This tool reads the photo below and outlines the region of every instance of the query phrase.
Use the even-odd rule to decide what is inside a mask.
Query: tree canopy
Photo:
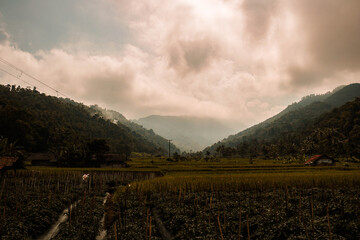
[[[115,153],[123,153],[131,151],[155,154],[165,154],[166,150],[151,142],[121,123],[114,123],[97,114],[91,114],[91,109],[83,104],[75,102],[69,99],[57,98],[40,93],[35,89],[31,90],[9,85],[7,86],[0,85],[0,135],[12,142],[16,141],[18,145],[23,147],[27,152],[44,152],[49,151],[59,155],[71,152],[75,152],[79,154],[87,149],[89,143],[97,139],[103,139],[109,147],[109,151]]]

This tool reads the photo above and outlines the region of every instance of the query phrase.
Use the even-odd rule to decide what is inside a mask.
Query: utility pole
[[[171,149],[170,151],[171,144],[170,144],[172,140],[169,139],[168,142],[169,140],[169,158],[171,158]]]

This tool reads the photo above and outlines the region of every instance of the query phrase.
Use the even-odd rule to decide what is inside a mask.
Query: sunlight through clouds
[[[354,0],[345,2],[318,0],[314,3],[310,1],[260,0],[206,0],[192,1],[188,0],[160,1],[91,0],[85,3],[81,0],[61,2],[60,12],[47,25],[39,24],[32,14],[38,14],[40,19],[45,19],[59,4],[52,0],[45,5],[35,0],[26,14],[20,2],[6,1],[0,3],[0,55],[16,65],[35,75],[76,100],[89,104],[95,103],[122,112],[129,118],[137,118],[152,114],[169,115],[193,115],[227,119],[248,125],[266,119],[306,94],[326,92],[340,85],[358,81],[360,56],[359,50],[360,32],[358,28],[360,5]],[[33,32],[25,31],[28,24],[32,24]],[[53,33],[57,38],[45,38]],[[36,10],[43,5],[44,11]],[[25,15],[31,21],[26,23]]]

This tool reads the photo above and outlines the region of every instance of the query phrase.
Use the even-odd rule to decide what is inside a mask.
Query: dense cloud
[[[350,0],[345,2],[341,2],[334,0],[324,1],[317,0],[313,1],[298,1],[294,6],[297,10],[296,14],[299,19],[300,27],[306,36],[306,49],[309,54],[309,64],[305,66],[303,70],[294,74],[294,84],[301,85],[307,84],[309,77],[314,82],[321,82],[326,77],[330,76],[339,71],[354,71],[358,72],[360,69],[360,13],[360,1],[354,0]],[[302,75],[309,75],[308,77],[302,78]],[[306,79],[303,83],[302,79]]]
[[[272,21],[274,16],[276,16],[277,7],[278,7],[278,0],[271,1],[265,0],[246,0],[242,2],[241,7],[243,10],[245,17],[246,32],[247,32],[249,40],[257,42],[260,41],[268,36],[269,29],[271,26]]]
[[[360,2],[356,0],[350,0],[343,4],[339,4],[339,2],[335,0],[326,1],[326,4],[318,0],[316,1],[308,1],[307,5],[305,0],[301,2],[300,13],[302,24],[308,33],[309,49],[316,61],[316,62],[321,63],[328,68],[346,69],[353,70],[351,69],[358,70],[360,66],[360,24],[359,26],[360,18]]]
[[[14,9],[25,7],[8,0],[0,4],[0,8],[9,11],[1,17],[4,23],[0,25],[0,56],[38,77],[76,100],[89,104],[97,104],[120,111],[130,118],[137,118],[152,114],[173,115],[191,115],[229,119],[249,124],[262,120],[278,112],[285,106],[307,94],[325,92],[339,85],[357,81],[360,74],[360,14],[360,2],[356,0],[341,1],[333,0],[300,0],[296,1],[276,0],[187,0],[161,1],[156,0],[140,1],[110,0],[104,1],[92,0],[85,6],[80,2],[64,1],[53,21],[55,28],[53,37],[46,38],[48,24],[33,25],[25,31],[27,36],[21,36],[22,29],[36,22],[31,14],[29,24]],[[50,11],[44,13],[31,8],[34,13],[46,17]],[[42,35],[41,41],[30,48],[28,44],[37,40]],[[60,25],[60,17],[67,15],[65,25]],[[44,6],[53,11],[52,0]],[[3,73],[2,82],[9,81],[9,77]],[[89,24],[83,21],[89,15]],[[67,12],[61,10],[73,7]]]
[[[177,39],[173,40],[170,37],[168,47],[168,52],[169,66],[177,70],[180,74],[184,75],[188,72],[198,72],[208,67],[211,61],[216,55],[217,48],[215,43],[210,39],[205,37],[198,37],[197,39],[193,39],[181,40]],[[173,36],[177,34],[172,34]]]

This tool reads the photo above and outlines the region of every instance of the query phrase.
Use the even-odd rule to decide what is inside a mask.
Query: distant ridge
[[[339,90],[329,96],[324,102],[334,107],[338,107],[346,103],[347,102],[354,100],[355,98],[360,96],[360,85],[359,83],[355,83],[353,84],[352,84],[345,86]]]
[[[150,142],[159,148],[165,149],[168,150],[169,144],[168,140],[161,136],[157,134],[151,129],[147,129],[140,125],[136,123],[126,119],[122,114],[116,111],[102,108],[96,105],[93,105],[89,107],[92,114],[101,114],[104,118],[109,120],[113,122],[114,124],[123,125],[127,126],[130,130],[138,134],[148,141],[149,142]],[[180,153],[180,150],[174,143],[170,143],[172,153],[176,152]]]
[[[315,102],[322,102],[326,100],[327,98],[331,96],[345,87],[346,86],[342,85],[333,90],[328,92],[324,94],[311,94],[304,97],[298,102],[296,102],[288,106],[283,110],[279,113],[272,117],[264,121],[263,123],[267,123],[275,120],[279,118],[289,112],[294,111],[303,107],[305,107]],[[346,102],[346,100],[343,101]]]
[[[297,132],[314,123],[315,119],[324,113],[329,112],[333,109],[353,100],[360,96],[360,83],[354,83],[346,86],[341,86],[328,93],[320,95],[312,95],[302,98],[302,100],[297,103],[289,105],[285,110],[261,123],[253,126],[234,135],[231,135],[221,141],[218,142],[209,147],[205,148],[204,151],[209,151],[214,153],[219,146],[223,145],[226,147],[231,147],[236,148],[242,143],[251,139],[255,139],[258,141],[268,141],[273,139],[277,139],[283,135],[293,132]]]
[[[224,123],[214,119],[209,118],[205,118],[185,116],[166,116],[152,115],[135,121],[146,128],[155,130],[154,132],[168,139],[172,139],[176,146],[178,146],[181,150],[189,152],[190,151],[199,151],[215,141],[222,139],[230,134],[236,132],[230,127],[229,127]]]

